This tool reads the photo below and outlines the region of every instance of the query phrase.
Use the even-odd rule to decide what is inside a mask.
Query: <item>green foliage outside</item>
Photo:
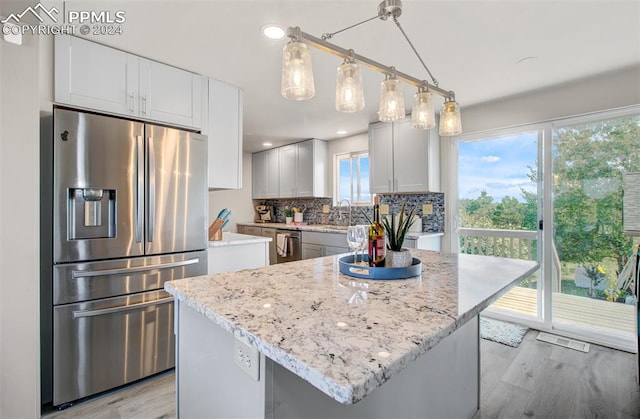
[[[640,172],[640,117],[636,116],[560,128],[553,132],[553,177],[555,245],[564,272],[575,272],[576,266],[584,266],[592,286],[586,290],[575,287],[573,276],[562,278],[562,291],[579,294],[585,293],[593,297],[602,297],[603,292],[595,289],[603,280],[609,285],[617,283],[618,276],[632,254],[633,239],[623,234],[622,216],[623,198],[623,173]],[[460,199],[459,212],[462,227],[471,228],[520,230],[537,230],[537,199],[536,194],[521,190],[521,199],[507,196],[498,203],[484,191],[475,199]],[[483,244],[466,242],[461,236],[461,252],[476,253]],[[610,291],[604,297],[611,299],[624,295],[625,290]],[[536,171],[529,167],[529,179],[537,181]],[[536,255],[528,255],[532,260]]]

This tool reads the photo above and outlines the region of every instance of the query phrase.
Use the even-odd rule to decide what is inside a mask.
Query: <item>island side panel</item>
[[[264,417],[271,419],[298,419],[303,417],[307,419],[344,418],[356,419],[395,418],[394,417],[423,419],[434,418],[471,418],[479,409],[479,323],[477,315],[443,340],[433,348],[358,403],[351,405],[344,405],[339,403],[296,375],[267,358],[267,371],[271,372],[272,378],[267,380],[267,410]]]
[[[254,381],[233,362],[234,342],[233,335],[210,321],[206,317],[180,301],[176,300],[177,311],[176,344],[178,348],[176,373],[177,391],[177,412],[179,418],[264,418],[265,404],[265,357],[260,353],[260,366],[259,381]]]

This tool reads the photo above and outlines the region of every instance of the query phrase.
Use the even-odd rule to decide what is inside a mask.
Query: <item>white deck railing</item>
[[[476,254],[530,260],[537,260],[537,245],[538,233],[534,230],[513,230],[491,229],[467,228],[461,228],[459,231],[460,245],[460,253]],[[553,292],[559,292],[561,275],[561,267],[554,243],[553,244],[553,255],[552,288]]]
[[[459,231],[460,245],[460,253],[476,254],[530,260],[537,260],[537,247],[536,243],[537,237],[537,231],[522,230],[480,229],[476,228],[461,228]]]

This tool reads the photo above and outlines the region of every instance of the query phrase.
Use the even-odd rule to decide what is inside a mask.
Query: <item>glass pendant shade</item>
[[[399,80],[395,78],[391,78],[381,82],[381,87],[379,109],[378,113],[380,122],[392,122],[397,121],[405,116],[404,97],[403,98],[402,86]]]
[[[442,136],[453,136],[462,133],[460,110],[458,103],[454,101],[446,100],[440,112],[439,134]]]
[[[286,44],[283,50],[281,89],[282,96],[291,100],[306,100],[312,98],[315,94],[315,90],[311,56],[306,44],[299,42],[291,42]]]
[[[412,110],[411,123],[412,128],[427,130],[433,128],[435,125],[435,119],[432,93],[420,89],[414,96],[414,102]]]
[[[361,74],[359,67],[355,62],[345,62],[337,68],[335,107],[339,112],[356,112],[361,110],[365,107]]]

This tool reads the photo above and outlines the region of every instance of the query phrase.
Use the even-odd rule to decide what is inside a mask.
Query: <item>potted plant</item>
[[[413,206],[405,216],[406,203],[403,203],[399,213],[397,224],[394,216],[392,216],[390,221],[388,216],[383,217],[382,221],[387,237],[387,253],[385,257],[385,266],[390,267],[404,267],[411,266],[412,258],[410,250],[402,247],[407,233],[412,225],[414,224],[417,218],[415,214],[416,208]]]
[[[287,224],[291,224],[293,220],[294,214],[294,213],[293,209],[286,205],[283,211],[285,218],[285,223]]]

